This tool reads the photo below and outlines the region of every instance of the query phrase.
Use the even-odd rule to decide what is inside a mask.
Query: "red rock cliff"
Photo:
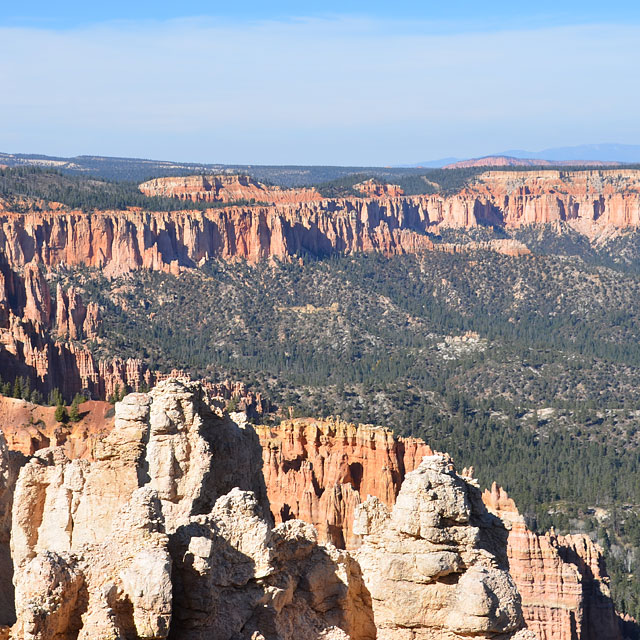
[[[376,497],[389,507],[393,506],[405,475],[418,467],[423,456],[434,453],[421,440],[397,438],[387,429],[363,425],[355,425],[336,420],[295,419],[283,422],[279,427],[256,426],[263,449],[263,471],[272,512],[276,522],[298,517],[318,527],[320,538],[348,548],[358,547],[361,539],[353,532],[353,517],[356,507],[369,496]],[[491,492],[485,492],[482,499],[490,510],[501,518],[509,530],[507,552],[510,572],[522,597],[523,611],[528,626],[542,640],[621,640],[617,616],[612,603],[601,551],[586,535],[558,536],[554,534],[537,535],[527,529],[512,500],[495,485]]]
[[[272,257],[286,259],[302,252],[320,256],[336,252],[379,251],[388,255],[413,252],[434,246],[425,233],[443,227],[471,227],[480,224],[495,224],[509,227],[563,221],[588,234],[596,234],[604,229],[637,226],[640,222],[640,170],[598,170],[578,172],[548,170],[486,172],[457,194],[343,199],[315,201],[292,195],[293,200],[267,206],[240,207],[184,212],[152,212],[131,211],[82,213],[57,210],[22,214],[8,212],[0,214],[0,249],[11,266],[20,266],[36,261],[53,268],[61,263],[102,268],[108,276],[140,268],[174,272],[211,258],[227,260],[242,259],[253,262]]]
[[[286,189],[276,186],[267,186],[247,176],[235,175],[212,175],[208,176],[196,176],[157,178],[141,184],[139,188],[145,195],[169,197],[196,202],[230,202],[242,200],[252,200],[269,203],[287,203],[317,201],[322,200],[322,196],[314,189]]]
[[[610,598],[609,579],[604,568],[602,550],[585,535],[560,536],[550,533],[540,536],[528,530],[512,499],[501,489],[494,484],[491,491],[484,491],[483,500],[489,509],[503,520],[510,530],[507,549],[509,561],[509,570],[517,585],[522,598],[523,611],[529,628],[536,632],[540,640],[621,640],[618,618]]]
[[[352,424],[336,419],[321,420],[307,419],[286,420],[277,428],[262,426],[256,427],[263,448],[264,472],[271,509],[276,523],[297,517],[318,527],[320,539],[330,541],[341,547],[354,547],[357,543],[352,530],[355,506],[369,495],[376,496],[390,508],[394,503],[404,476],[419,465],[423,456],[434,453],[420,440],[397,438],[387,429]]]

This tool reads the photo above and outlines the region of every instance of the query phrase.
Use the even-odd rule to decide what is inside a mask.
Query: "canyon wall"
[[[355,425],[336,420],[296,419],[284,422],[277,428],[256,426],[263,450],[264,474],[272,514],[277,522],[298,517],[315,525],[321,539],[349,549],[358,549],[363,543],[363,533],[370,530],[367,520],[384,521],[396,502],[405,477],[419,466],[423,457],[434,454],[421,440],[397,438],[388,430],[368,425]],[[528,530],[514,503],[495,485],[491,492],[485,492],[481,498],[491,512],[501,519],[509,533],[505,548],[509,571],[521,595],[524,617],[528,626],[540,640],[621,640],[618,618],[612,603],[601,549],[586,536],[538,535]],[[374,498],[374,515],[365,514],[368,496]],[[469,486],[475,486],[464,469],[462,475]],[[392,543],[376,541],[375,548]],[[480,499],[479,491],[473,495]]]
[[[31,457],[18,476],[15,458],[10,468],[9,451],[2,448],[5,490],[0,491],[0,516],[5,495],[5,567],[15,567],[18,595],[51,607],[42,600],[45,587],[70,600],[70,609],[48,611],[51,620],[77,620],[103,620],[105,607],[119,612],[136,606],[130,586],[117,582],[108,587],[92,566],[111,571],[111,554],[121,576],[142,571],[130,564],[138,554],[147,559],[151,543],[155,579],[169,580],[178,594],[172,605],[166,589],[160,595],[161,611],[149,625],[164,629],[171,614],[186,628],[205,598],[209,613],[200,631],[213,624],[225,579],[211,575],[210,529],[227,531],[236,544],[248,545],[258,566],[285,546],[287,560],[277,565],[288,575],[269,583],[277,592],[290,579],[325,593],[341,586],[341,603],[331,619],[346,633],[349,624],[341,607],[358,607],[358,620],[370,629],[361,637],[400,640],[409,623],[417,638],[447,638],[510,633],[526,624],[539,640],[621,640],[617,616],[611,601],[601,551],[587,536],[536,535],[527,529],[513,502],[497,486],[482,495],[467,471],[456,474],[449,456],[434,453],[422,440],[397,438],[387,429],[329,420],[293,419],[276,426],[249,426],[243,413],[224,414],[222,401],[214,398],[199,384],[167,379],[148,394],[131,394],[116,406],[115,423],[105,403],[87,403],[80,424],[63,428],[50,419],[53,408],[29,408],[23,401],[5,398],[0,405],[0,417],[10,448]],[[17,608],[20,634],[30,625],[42,630],[30,637],[48,639],[53,628],[31,619],[29,610]],[[11,589],[0,595],[0,622],[12,619]],[[82,611],[80,592],[95,590],[89,609]],[[487,593],[496,593],[505,606],[498,613]],[[347,572],[347,587],[333,576],[333,571]],[[142,618],[148,621],[151,604],[142,602]],[[304,558],[293,579],[290,564]],[[301,601],[289,589],[283,602]],[[117,625],[136,625],[125,614]],[[232,533],[232,522],[247,532]],[[131,537],[134,550],[122,553]],[[183,563],[192,552],[194,567]],[[158,521],[170,538],[161,538]],[[303,574],[315,566],[316,578]],[[243,605],[249,618],[254,606]],[[469,616],[469,598],[476,613]]]
[[[537,535],[527,529],[523,518],[518,512],[515,504],[506,493],[494,484],[491,491],[485,491],[482,497],[489,510],[501,518],[509,530],[508,546],[509,570],[515,581],[521,594],[524,613],[529,628],[534,631],[541,640],[567,639],[578,638],[582,640],[622,640],[618,617],[613,606],[601,548],[585,535],[560,536],[553,533]]]
[[[519,594],[506,569],[506,527],[486,510],[475,487],[456,474],[447,457],[427,456],[405,477],[392,510],[371,498],[357,509],[358,531],[364,541],[356,555],[318,542],[315,527],[293,518],[274,527],[270,518],[258,436],[249,425],[232,420],[199,384],[167,380],[148,394],[130,394],[117,406],[113,430],[98,443],[93,460],[70,458],[61,447],[41,449],[24,464],[12,480],[4,440],[0,437],[0,500],[0,513],[11,511],[4,523],[9,533],[11,566],[5,568],[0,583],[7,607],[1,611],[2,637],[17,640],[89,640],[97,637],[190,640],[297,640],[304,637],[332,640],[447,640],[455,638],[534,640],[525,628]],[[396,584],[394,598],[384,595]],[[9,587],[13,576],[15,601]]]
[[[263,471],[268,489],[270,506],[275,522],[282,522],[294,517],[309,522],[317,528],[321,541],[328,541],[340,547],[355,548],[360,540],[352,532],[356,506],[368,495],[377,496],[389,509],[393,506],[405,475],[416,468],[424,456],[433,454],[432,450],[420,440],[396,438],[391,431],[383,428],[357,426],[337,419],[320,420],[306,419],[285,420],[276,428],[260,425],[255,427],[261,442],[264,462]]]
[[[149,370],[140,359],[115,357],[97,361],[87,345],[88,340],[99,340],[100,312],[96,304],[91,302],[85,305],[79,292],[73,286],[66,290],[58,283],[55,296],[51,295],[49,285],[43,271],[37,264],[29,263],[22,269],[22,273],[0,264],[0,370],[10,383],[17,377],[28,378],[32,387],[45,396],[54,389],[59,389],[68,401],[78,392],[90,399],[105,399],[129,390],[149,389],[159,382],[170,377],[189,378],[187,373],[177,369],[167,373]],[[235,398],[238,408],[253,416],[259,415],[269,410],[269,403],[263,396],[248,389],[244,383],[226,381],[217,383],[203,382],[211,394],[228,400]]]
[[[159,178],[147,181],[139,185],[140,191],[149,197],[157,196],[174,198],[194,202],[231,202],[243,200],[274,204],[317,201],[322,200],[322,196],[314,188],[298,189],[288,189],[277,186],[265,185],[248,176],[228,174],[210,175]]]
[[[101,269],[109,276],[140,268],[176,272],[210,259],[258,261],[269,258],[287,259],[298,254],[326,255],[338,252],[378,251],[390,255],[437,248],[425,233],[444,227],[471,227],[484,224],[512,227],[565,221],[584,233],[596,235],[604,229],[637,226],[640,222],[640,172],[635,170],[601,170],[570,172],[548,170],[535,172],[519,171],[485,172],[456,194],[312,200],[290,193],[287,201],[267,206],[237,207],[184,212],[98,211],[88,214],[57,209],[30,213],[1,213],[0,218],[0,250],[10,266],[19,267],[34,261],[53,269],[61,264],[84,265]]]

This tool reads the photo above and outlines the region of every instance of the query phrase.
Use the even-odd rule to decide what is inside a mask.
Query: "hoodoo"
[[[416,638],[507,638],[553,640],[596,637],[581,629],[600,629],[613,640],[616,618],[599,565],[597,548],[578,539],[539,538],[526,530],[512,503],[497,488],[483,497],[472,479],[457,474],[448,455],[434,453],[421,441],[397,439],[388,430],[333,421],[294,420],[277,427],[253,427],[245,421],[234,422],[202,385],[169,378],[148,394],[132,393],[116,404],[115,424],[94,441],[92,456],[76,458],[77,448],[64,446],[41,449],[26,459],[1,446],[6,569],[13,572],[14,593],[7,585],[0,601],[6,636],[16,640],[57,640],[68,637],[95,638],[97,633],[145,638],[232,639],[323,637],[359,640],[403,640],[409,627]],[[610,627],[585,626],[596,610],[608,612]],[[527,582],[539,555],[527,556],[527,549],[540,550],[545,570]],[[347,496],[342,509],[322,495]]]

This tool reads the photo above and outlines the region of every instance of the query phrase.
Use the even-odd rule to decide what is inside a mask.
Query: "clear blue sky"
[[[640,2],[614,2],[566,0],[500,1],[464,0],[415,1],[399,0],[370,0],[365,2],[349,0],[317,2],[248,0],[244,2],[188,0],[179,1],[115,0],[108,2],[29,0],[29,2],[5,2],[0,14],[1,23],[7,25],[33,25],[66,28],[111,20],[166,20],[184,17],[207,16],[223,17],[238,20],[278,20],[304,16],[325,16],[345,14],[391,19],[403,19],[449,22],[467,27],[474,25],[531,26],[620,21],[624,23],[640,19]]]
[[[640,2],[467,2],[241,2],[45,2],[39,1],[7,3],[0,10],[0,76],[2,80],[0,151],[71,155],[86,153],[232,163],[399,164],[447,156],[469,157],[512,148],[539,148],[605,142],[640,144],[638,69],[640,65]]]

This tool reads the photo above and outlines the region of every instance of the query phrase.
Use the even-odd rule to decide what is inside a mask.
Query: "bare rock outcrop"
[[[416,469],[424,455],[432,455],[431,449],[419,440],[397,438],[388,430],[362,425],[352,425],[336,420],[297,419],[284,421],[278,427],[256,426],[263,449],[265,479],[271,509],[276,522],[298,517],[316,525],[320,538],[349,549],[358,549],[363,535],[378,532],[388,518],[406,474]],[[538,535],[528,531],[512,500],[497,488],[483,495],[488,508],[502,519],[509,532],[508,544],[504,544],[510,566],[509,570],[522,596],[523,614],[527,625],[543,640],[574,640],[578,638],[619,638],[618,625],[600,552],[586,536]],[[469,471],[462,474],[466,478],[473,474]]]
[[[398,185],[385,183],[372,179],[370,179],[354,185],[354,189],[360,192],[367,197],[374,197],[378,198],[383,197],[396,197],[404,195],[404,190]]]
[[[390,507],[395,501],[406,472],[411,471],[419,464],[423,456],[432,454],[431,450],[424,442],[414,439],[396,438],[390,430],[369,425],[356,425],[336,419],[317,420],[311,419],[284,420],[277,428],[256,425],[263,451],[263,470],[271,510],[276,523],[297,518],[313,524],[318,530],[321,541],[328,541],[339,547],[353,548],[359,542],[352,529],[356,506],[368,495],[376,496]]]
[[[11,557],[10,539],[15,486],[20,468],[23,461],[22,456],[9,450],[4,436],[0,432],[0,575],[2,579],[0,583],[0,639],[2,635],[2,626],[11,624],[15,618],[15,598],[12,580],[13,572],[13,561]]]
[[[314,528],[294,520],[274,529],[265,514],[260,450],[257,436],[249,426],[232,422],[198,384],[167,380],[149,394],[131,394],[116,405],[115,429],[96,446],[96,460],[69,459],[61,447],[40,450],[20,472],[14,498],[11,544],[16,590],[16,620],[10,637],[23,640],[47,640],[134,637],[144,639],[179,638],[254,639],[259,637],[295,640],[301,631],[312,637],[374,639],[375,633],[370,602],[356,562],[343,551],[318,545]]]
[[[356,553],[372,601],[379,640],[413,639],[418,640],[465,638],[507,638],[524,628],[520,599],[516,586],[507,570],[505,554],[507,532],[499,520],[490,516],[482,504],[479,490],[457,475],[444,456],[426,456],[418,468],[406,475],[395,505],[391,512],[373,497],[357,508],[358,531],[363,537],[363,543]]]
[[[152,490],[145,488],[134,491],[129,501],[119,510],[110,530],[100,543],[87,543],[76,547],[76,553],[42,550],[18,567],[15,575],[17,620],[12,629],[12,637],[30,640],[69,638],[88,640],[100,637],[108,638],[133,637],[144,639],[166,638],[169,630],[172,597],[171,568],[167,536],[163,533],[159,501]]]
[[[178,559],[175,569],[177,598],[175,602],[174,637],[186,640],[222,640],[260,638],[291,640],[299,638],[319,638],[329,634],[337,638],[368,640],[376,637],[370,602],[357,564],[349,555],[330,546],[318,546],[314,527],[294,519],[271,530],[264,519],[254,494],[235,489],[219,499],[210,514],[192,518],[190,523],[179,528],[172,540],[172,556]]]
[[[584,171],[548,170],[528,171],[486,171],[455,193],[406,196],[392,190],[374,197],[322,199],[317,192],[268,188],[248,180],[245,187],[238,176],[224,176],[225,185],[217,187],[200,176],[160,179],[144,184],[145,193],[195,200],[214,201],[252,198],[270,204],[214,208],[203,211],[149,212],[136,210],[84,213],[53,208],[44,211],[0,212],[0,248],[9,266],[15,268],[38,262],[51,269],[62,263],[99,268],[109,277],[141,268],[176,273],[210,259],[258,261],[273,258],[287,261],[300,254],[323,256],[338,253],[373,252],[394,255],[433,249],[435,245],[427,234],[446,227],[467,228],[490,224],[514,229],[531,224],[564,223],[593,238],[609,231],[640,226],[640,171],[631,169],[596,169]],[[524,253],[522,247],[492,242],[480,248]]]
[[[99,308],[95,303],[91,302],[85,305],[80,294],[75,287],[71,287],[66,292],[58,282],[56,296],[56,331],[59,336],[75,340],[84,338],[91,339],[97,337],[100,319]]]
[[[504,568],[507,532],[499,519],[484,511],[478,490],[454,473],[446,457],[429,457],[407,476],[392,511],[373,497],[355,510],[357,522],[353,533],[364,540],[357,557],[330,544],[319,544],[315,527],[292,518],[271,528],[258,434],[237,415],[234,422],[199,384],[170,379],[147,394],[130,394],[116,406],[115,428],[95,445],[94,459],[69,459],[62,447],[39,450],[19,472],[12,507],[11,546],[16,592],[16,621],[11,630],[13,640],[87,640],[97,638],[139,638],[145,640],[297,640],[301,638],[347,639],[461,637],[473,631],[479,638],[522,631],[523,624],[517,593]],[[360,459],[397,465],[418,455],[411,441],[400,458],[373,451],[391,436],[383,430],[371,432],[368,445],[356,429],[340,431],[339,440],[348,435]],[[363,473],[360,485],[388,489],[393,502],[395,489]],[[318,442],[325,452],[337,434]],[[394,586],[393,599],[383,597]]]
[[[529,627],[534,631],[540,640],[621,640],[620,627],[610,594],[608,577],[604,568],[602,550],[585,535],[560,536],[553,533],[538,535],[528,530],[515,504],[502,489],[494,484],[491,491],[485,491],[482,497],[489,510],[501,518],[509,530],[507,549],[510,571],[521,595],[524,613]]]
[[[308,202],[322,200],[322,196],[314,188],[302,189],[286,189],[276,186],[268,186],[261,183],[248,176],[229,174],[220,175],[173,177],[158,178],[142,183],[139,187],[140,191],[148,196],[161,196],[196,202],[232,202],[242,200],[253,200],[257,202],[282,203]]]

